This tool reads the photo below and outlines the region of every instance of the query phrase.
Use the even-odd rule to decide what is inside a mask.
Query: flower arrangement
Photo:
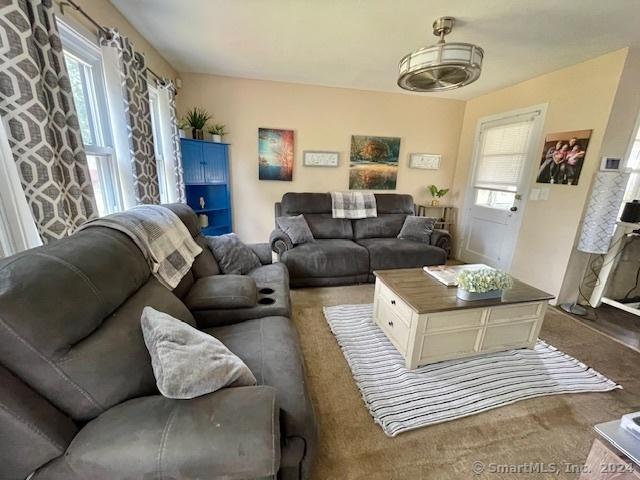
[[[475,293],[484,293],[496,290],[502,290],[512,287],[513,281],[511,277],[503,271],[487,268],[476,270],[464,270],[458,275],[457,279],[459,288],[468,292]]]

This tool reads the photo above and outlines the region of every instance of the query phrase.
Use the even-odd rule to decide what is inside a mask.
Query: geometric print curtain
[[[70,235],[82,224],[97,216],[97,208],[69,80],[53,12],[52,0],[0,0],[0,42],[0,114],[7,131],[12,152],[26,197],[39,233],[44,243]]]
[[[133,46],[127,37],[122,35],[115,29],[108,29],[108,34],[101,33],[100,42],[102,46],[114,48],[117,53],[119,66],[129,151],[132,167],[135,198],[137,204],[160,204],[160,196],[158,175],[154,149],[147,77],[144,56],[133,50]]]
[[[177,117],[175,94],[176,90],[174,83],[168,79],[164,79],[157,87],[166,90],[169,100],[169,117],[172,141],[174,154],[173,165],[176,187],[176,196],[179,202],[186,203],[185,188],[181,152],[178,122]]]

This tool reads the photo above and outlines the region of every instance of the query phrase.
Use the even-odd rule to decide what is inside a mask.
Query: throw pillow
[[[230,351],[217,339],[181,321],[147,306],[142,312],[141,323],[144,340],[151,357],[153,370],[160,393],[166,397],[176,399],[189,399],[210,393],[227,386],[248,386],[256,384],[256,379],[244,362]]]
[[[217,236],[207,236],[206,240],[223,274],[236,274],[243,275],[248,273],[254,269],[262,265],[257,255],[233,233]]]
[[[436,219],[432,218],[409,215],[406,218],[398,236],[398,238],[421,242],[429,244],[430,243],[430,239]]]
[[[314,237],[303,214],[297,216],[279,217],[276,220],[278,228],[288,235],[294,245],[296,245],[314,241]]]

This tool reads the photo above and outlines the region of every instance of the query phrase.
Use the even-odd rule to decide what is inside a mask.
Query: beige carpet
[[[373,299],[373,285],[292,290],[293,318],[300,334],[311,394],[320,430],[320,445],[313,480],[344,480],[349,479],[394,480],[539,479],[548,478],[575,479],[577,474],[539,475],[486,473],[493,465],[534,463],[583,464],[595,435],[592,429],[593,424],[614,419],[625,413],[640,410],[640,354],[582,325],[578,322],[552,309],[548,312],[540,337],[570,355],[575,357],[622,385],[624,389],[611,392],[565,395],[537,398],[462,419],[428,427],[388,438],[374,422],[363,403],[346,362],[323,316],[322,306],[352,303],[371,303]],[[476,476],[472,470],[473,462],[483,462],[488,470]]]

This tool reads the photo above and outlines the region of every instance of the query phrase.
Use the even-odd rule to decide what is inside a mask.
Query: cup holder
[[[273,294],[274,293],[274,289],[270,288],[261,288],[259,291],[259,293],[267,295],[269,294]]]
[[[270,305],[276,302],[275,301],[273,298],[271,298],[266,297],[258,300],[258,303],[264,305]]]

